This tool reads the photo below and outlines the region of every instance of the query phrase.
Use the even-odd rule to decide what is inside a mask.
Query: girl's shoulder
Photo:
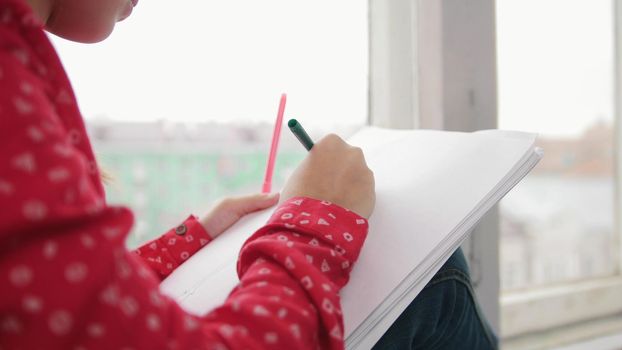
[[[25,0],[0,0],[0,26],[5,28],[13,28],[17,29],[22,28],[36,28],[42,30],[43,28],[43,24],[37,17],[30,6],[26,2]]]

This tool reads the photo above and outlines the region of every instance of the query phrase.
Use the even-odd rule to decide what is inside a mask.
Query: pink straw
[[[282,94],[280,101],[276,120],[273,133],[271,146],[264,180],[262,188],[262,193],[270,193],[271,191],[273,173],[275,165],[277,152],[280,136],[286,101],[286,94]]]

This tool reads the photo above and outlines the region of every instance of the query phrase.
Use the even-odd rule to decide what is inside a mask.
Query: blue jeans
[[[480,310],[471,283],[467,263],[462,250],[458,249],[442,267],[433,278],[394,323],[372,349],[378,350],[391,349],[424,349],[428,350],[443,349],[475,349],[482,350],[498,348],[497,339]]]

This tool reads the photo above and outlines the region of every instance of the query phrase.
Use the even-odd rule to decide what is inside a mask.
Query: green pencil
[[[288,122],[288,127],[307,150],[310,151],[314,144],[313,142],[300,123],[295,119],[290,119]]]

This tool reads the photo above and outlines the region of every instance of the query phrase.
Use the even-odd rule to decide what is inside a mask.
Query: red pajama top
[[[345,284],[367,234],[367,220],[334,204],[307,198],[292,198],[281,204],[265,226],[251,236],[241,250],[237,267],[240,282],[223,304],[203,317],[191,316],[158,290],[158,283],[203,246],[210,243],[210,237],[194,217],[134,252],[127,251],[124,242],[134,220],[128,208],[106,205],[98,170],[70,84],[58,58],[42,27],[23,0],[0,0],[0,349],[256,349],[263,348],[290,349],[343,348],[343,325],[338,292]]]

